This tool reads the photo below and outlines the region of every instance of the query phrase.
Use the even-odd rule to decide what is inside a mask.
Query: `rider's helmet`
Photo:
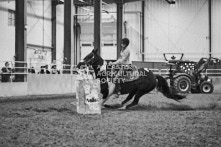
[[[128,46],[130,42],[128,38],[124,38],[120,41],[122,41],[122,43],[126,45],[126,48]]]

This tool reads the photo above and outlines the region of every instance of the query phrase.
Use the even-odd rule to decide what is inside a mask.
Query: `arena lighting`
[[[175,0],[164,0],[170,4],[175,4]]]
[[[78,1],[85,4],[92,5],[91,2],[91,1],[79,0]]]
[[[93,11],[87,8],[79,7],[82,9],[90,12],[91,13],[93,13]],[[104,13],[109,14],[109,11],[102,9],[102,13]],[[90,15],[91,15],[92,14],[90,14]]]
[[[56,0],[57,4],[64,4],[64,0]]]

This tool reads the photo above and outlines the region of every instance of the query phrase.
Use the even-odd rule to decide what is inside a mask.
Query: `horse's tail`
[[[187,96],[176,94],[178,93],[173,93],[169,86],[168,85],[167,81],[161,76],[160,75],[156,75],[157,81],[158,79],[157,85],[156,87],[158,91],[159,91],[165,96],[168,98],[176,100],[180,100],[186,97]]]

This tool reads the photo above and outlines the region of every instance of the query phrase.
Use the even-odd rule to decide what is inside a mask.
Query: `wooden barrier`
[[[27,77],[27,82],[12,82],[0,83],[0,97],[20,96],[35,95],[41,95],[60,94],[69,94],[74,93],[76,92],[75,83],[76,75],[62,74],[58,75],[54,74],[55,75],[37,74],[28,74]]]

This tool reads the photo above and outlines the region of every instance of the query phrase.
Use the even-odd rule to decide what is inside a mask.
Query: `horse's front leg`
[[[102,103],[101,101],[101,106],[104,107],[105,107],[105,103],[110,99],[110,96],[109,96],[105,99],[103,99]]]
[[[135,97],[132,103],[126,106],[126,110],[127,109],[138,104],[139,100],[145,93],[141,92],[142,91],[137,91],[135,95]]]
[[[101,101],[101,106],[104,106],[105,108],[105,103],[110,99],[113,94],[115,88],[115,84],[111,83],[108,83],[109,91],[109,93],[106,99],[103,99],[102,103]]]
[[[130,92],[126,99],[121,103],[121,107],[118,109],[126,109],[126,106],[124,106],[127,102],[131,100],[135,94],[136,94],[137,90],[132,90],[134,91]]]

